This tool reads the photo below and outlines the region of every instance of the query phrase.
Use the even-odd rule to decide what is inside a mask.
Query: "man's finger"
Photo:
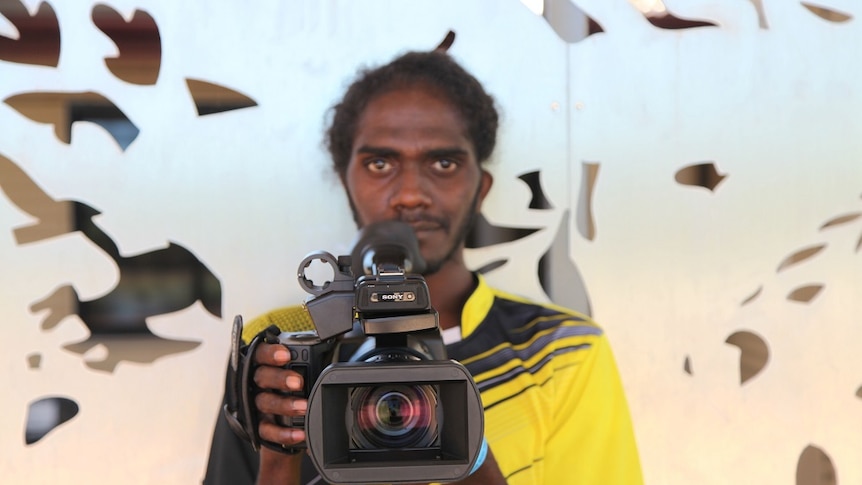
[[[261,413],[284,416],[301,416],[305,414],[307,409],[307,400],[303,398],[279,395],[275,393],[264,392],[259,394],[255,398],[255,404],[257,408]]]
[[[253,357],[256,363],[261,365],[282,366],[286,365],[290,360],[290,355],[288,349],[284,346],[280,344],[270,344],[262,343],[257,346]]]
[[[303,380],[302,375],[294,371],[277,367],[262,366],[256,369],[253,377],[256,385],[262,389],[269,389],[282,391],[299,392],[303,391]]]
[[[271,423],[265,422],[261,422],[259,426],[259,432],[260,436],[263,440],[287,446],[293,446],[298,444],[305,440],[305,434],[303,430],[298,428],[287,428]]]

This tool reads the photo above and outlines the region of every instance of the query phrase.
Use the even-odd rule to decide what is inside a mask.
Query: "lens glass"
[[[351,393],[351,404],[348,411],[354,415],[348,417],[348,422],[352,422],[351,438],[357,449],[412,448],[431,447],[435,442],[438,435],[437,402],[436,392],[431,385],[385,385],[383,386],[361,387],[354,388]]]

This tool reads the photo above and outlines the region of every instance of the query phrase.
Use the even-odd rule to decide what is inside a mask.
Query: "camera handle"
[[[340,335],[353,329],[354,287],[354,278],[351,271],[351,257],[342,255],[337,258],[327,251],[317,251],[309,254],[301,261],[297,273],[297,277],[301,287],[310,295],[303,304],[309,313],[314,324],[318,335],[321,340],[325,340]],[[332,280],[328,281],[321,285],[315,285],[313,281],[307,277],[306,271],[314,261],[320,261],[329,265],[333,273]]]
[[[259,451],[261,444],[281,452],[291,454],[300,452],[302,449],[287,449],[273,443],[269,443],[261,440],[258,430],[259,418],[255,404],[254,399],[259,390],[254,383],[254,371],[256,367],[253,363],[254,351],[260,343],[278,343],[280,331],[277,326],[270,326],[258,335],[245,347],[242,342],[242,336],[243,321],[241,316],[237,314],[233,323],[231,341],[230,364],[226,393],[226,402],[223,408],[223,413],[229,426],[233,432],[250,443],[255,451]]]

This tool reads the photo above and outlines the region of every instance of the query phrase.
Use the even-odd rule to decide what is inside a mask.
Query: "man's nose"
[[[403,168],[396,181],[395,189],[390,201],[391,206],[397,210],[428,207],[431,203],[431,199],[429,189],[429,182],[425,176],[421,173],[421,169],[411,164]]]

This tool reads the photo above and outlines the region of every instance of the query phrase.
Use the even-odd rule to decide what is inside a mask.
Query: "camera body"
[[[325,481],[340,483],[402,483],[455,481],[467,476],[477,458],[483,437],[483,410],[479,392],[469,372],[460,364],[447,358],[426,282],[419,273],[423,264],[412,228],[404,223],[389,221],[364,227],[350,256],[335,257],[326,252],[313,252],[299,265],[298,280],[310,297],[304,302],[316,329],[312,332],[282,333],[278,341],[289,349],[292,358],[288,367],[303,374],[308,406],[305,418],[285,418],[283,425],[306,428],[306,444],[313,462]],[[305,273],[314,261],[321,261],[331,266],[332,279],[317,287]],[[344,358],[348,347],[353,356]]]

